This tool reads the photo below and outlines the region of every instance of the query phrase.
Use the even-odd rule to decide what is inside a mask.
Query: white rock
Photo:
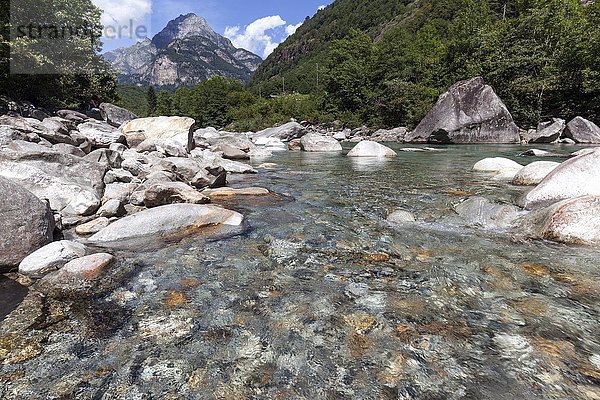
[[[39,249],[25,258],[19,265],[19,273],[31,277],[38,278],[54,270],[61,268],[68,262],[76,258],[86,255],[86,247],[82,244],[76,242],[63,240],[51,243]]]
[[[398,224],[405,223],[415,222],[416,220],[415,216],[411,213],[407,211],[401,210],[395,210],[387,217],[387,221],[389,222]]]
[[[527,186],[537,185],[549,174],[560,165],[560,163],[547,161],[538,161],[525,166],[515,175],[512,182],[514,185]]]
[[[524,167],[515,161],[508,159],[499,157],[497,158],[487,158],[480,161],[475,164],[472,170],[478,172],[482,172],[497,173],[509,169],[514,169],[519,170]]]
[[[342,151],[342,147],[339,142],[335,139],[331,137],[313,133],[305,134],[301,139],[301,146],[303,151],[308,152],[337,152]]]
[[[347,155],[349,157],[393,157],[397,156],[397,153],[388,147],[376,142],[372,141],[362,141],[357,144]]]

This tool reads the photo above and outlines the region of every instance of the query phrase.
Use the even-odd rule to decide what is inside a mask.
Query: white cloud
[[[101,18],[101,21],[104,26],[112,26],[116,28],[124,26],[131,26],[132,22],[136,25],[143,24],[152,11],[152,0],[93,0],[93,3],[98,7],[104,11]]]
[[[224,36],[230,39],[234,45],[239,48],[243,48],[257,54],[261,54],[265,58],[284,40],[290,35],[293,34],[302,23],[295,25],[285,25],[288,23],[278,15],[274,16],[269,16],[258,19],[248,25],[242,30],[240,26],[229,26],[225,28]]]
[[[324,5],[322,5],[318,7],[317,11],[320,11],[326,8],[328,6]]]
[[[286,32],[287,36],[289,36],[295,33],[298,28],[304,23],[302,22],[299,23],[295,25],[288,25],[286,28]]]

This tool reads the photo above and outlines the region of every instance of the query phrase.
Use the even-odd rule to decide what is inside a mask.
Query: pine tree
[[[146,92],[147,112],[148,116],[152,116],[156,113],[157,109],[157,96],[155,91],[153,87],[149,87]]]

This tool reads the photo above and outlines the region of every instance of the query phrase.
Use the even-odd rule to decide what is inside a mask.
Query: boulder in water
[[[559,140],[564,130],[566,125],[565,120],[556,118],[549,122],[543,123],[539,125],[537,130],[529,132],[525,137],[524,140],[529,143],[552,143]]]
[[[343,150],[342,147],[338,141],[332,137],[318,134],[314,133],[310,133],[305,135],[301,138],[300,144],[303,151],[308,152],[338,152]]]
[[[590,245],[595,246],[600,245],[600,196],[583,196],[561,201],[543,209],[535,211],[525,217],[521,223],[521,227],[527,235],[536,238],[550,240],[570,244]]]
[[[199,204],[203,204],[210,203],[210,199],[193,188],[182,182],[157,182],[150,185],[144,192],[143,201],[146,207],[150,208],[165,205],[178,203]]]
[[[379,157],[377,158],[386,157],[393,157],[397,156],[397,153],[388,147],[373,141],[361,141],[348,153],[347,157]]]
[[[124,218],[113,223],[96,234],[89,239],[90,243],[103,246],[126,246],[128,241],[147,240],[172,240],[198,233],[204,233],[210,236],[219,235],[221,231],[241,226],[244,217],[239,213],[216,206],[210,205],[180,204],[173,204],[149,209]]]
[[[537,161],[539,162],[534,162],[522,168],[515,176],[512,182],[514,185],[525,186],[532,186],[537,185],[549,174],[560,165],[560,163],[547,161]]]
[[[590,144],[600,144],[600,127],[590,121],[578,116],[569,122],[565,128],[563,136],[574,141],[575,143]]]
[[[535,209],[548,206],[552,204],[564,200],[589,195],[600,195],[600,149],[568,160],[557,167],[540,182],[540,184],[524,196],[521,201],[521,205],[528,209]]]
[[[417,127],[414,131],[408,134],[405,139],[406,142],[457,143],[520,143],[519,130],[507,108],[490,86],[486,85],[483,78],[479,77],[455,83],[446,93],[441,95],[437,103]]]

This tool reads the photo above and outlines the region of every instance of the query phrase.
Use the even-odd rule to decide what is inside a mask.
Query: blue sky
[[[306,0],[296,1],[274,0],[202,0],[198,1],[188,0],[91,0],[105,12],[102,19],[104,27],[132,26],[136,27],[140,26],[147,27],[149,32],[147,36],[151,37],[162,29],[168,21],[182,14],[193,13],[205,17],[215,31],[230,38],[237,47],[242,47],[254,52],[263,57],[267,55],[282,41],[299,26],[306,17],[314,15],[320,7],[330,4],[333,0]],[[110,50],[135,43],[136,35],[130,35],[131,30],[126,29],[117,39],[104,38],[104,51]]]

